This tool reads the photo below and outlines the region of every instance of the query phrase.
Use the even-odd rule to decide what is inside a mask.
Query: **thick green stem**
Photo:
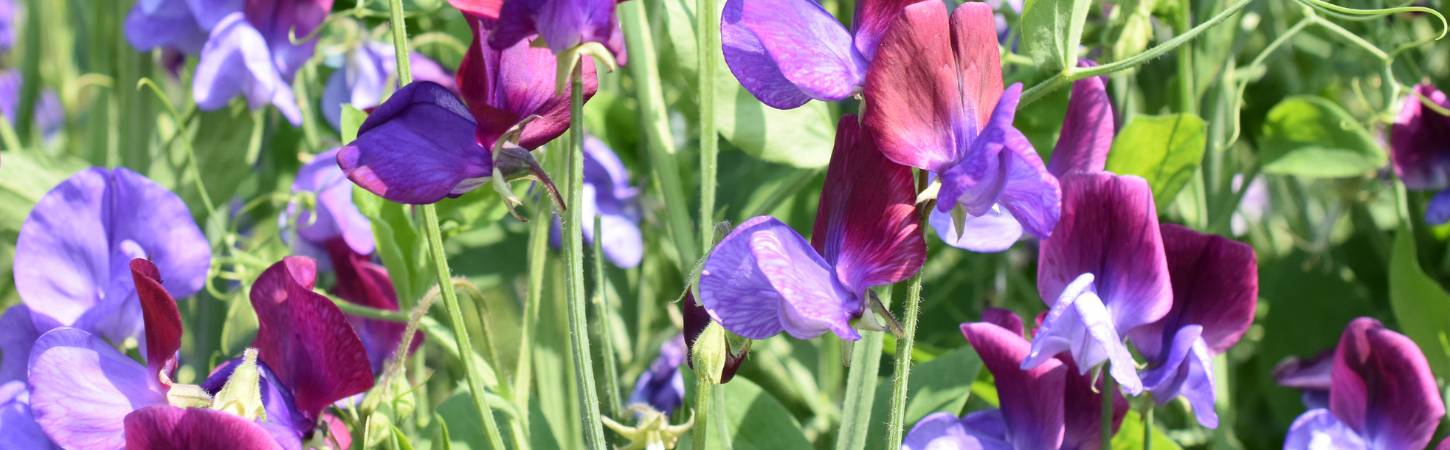
[[[594,299],[593,303],[595,307],[599,325],[605,380],[607,390],[604,395],[609,414],[617,416],[624,413],[619,396],[619,378],[613,344],[613,336],[611,324],[611,309],[608,302],[607,293],[607,282],[603,266],[602,240],[597,233],[593,243],[593,263],[595,283]],[[602,232],[602,216],[596,214],[593,218],[593,229],[598,233]]]
[[[720,23],[717,17],[718,12],[714,0],[698,0],[696,29],[699,34],[697,41],[699,102],[700,106],[700,167],[701,171],[700,202],[700,231],[701,255],[708,254],[713,246],[713,209],[715,205],[718,150],[718,135],[715,120],[715,109],[714,105],[715,87],[716,55],[719,51],[719,31]]]
[[[1115,382],[1109,371],[1110,363],[1104,363],[1101,368],[1100,375],[1104,381],[1104,386],[1101,392],[1102,402],[1102,413],[1100,419],[1100,435],[1101,449],[1112,449],[1111,443],[1113,436],[1113,412]]]
[[[908,281],[908,291],[903,300],[902,337],[896,340],[896,349],[891,402],[889,410],[889,419],[887,448],[897,449],[903,440],[905,429],[905,412],[915,331],[917,326],[922,278],[922,274],[919,269]],[[924,229],[928,226],[929,213],[932,203],[921,204],[922,209],[919,215],[920,226]],[[917,187],[918,193],[927,186],[926,172],[919,169],[914,169],[917,174]]]
[[[660,82],[655,51],[642,3],[637,1],[620,3],[616,9],[624,32],[627,47],[631,57],[629,66],[636,86],[644,130],[646,134],[653,170],[665,200],[667,224],[680,259],[681,272],[690,272],[699,257],[699,248],[695,241],[686,199],[679,174],[677,161]]]
[[[697,373],[695,397],[694,424],[692,430],[692,450],[706,450],[708,446],[707,437],[708,411],[710,411],[710,401],[713,395],[712,391],[715,386],[705,377]]]
[[[865,448],[870,421],[870,416],[874,401],[878,373],[883,343],[883,333],[874,331],[862,331],[862,340],[855,343],[850,350],[851,365],[848,372],[841,415],[842,422],[837,435],[835,450],[860,450]],[[890,301],[890,290],[882,296],[883,304]],[[828,364],[839,364],[833,360]]]
[[[583,105],[582,64],[576,64],[571,79],[572,83],[570,108],[571,112],[570,142],[567,151],[569,159],[567,180],[567,217],[563,220],[566,260],[568,268],[567,292],[568,312],[571,340],[571,347],[575,362],[576,383],[579,389],[585,442],[588,447],[597,450],[604,450],[607,446],[604,436],[595,379],[588,331],[584,282],[582,228],[583,140]]]
[[[395,74],[400,85],[410,84],[412,80],[407,41],[407,34],[403,11],[402,0],[390,0],[390,24],[393,44],[395,48],[396,68]]]

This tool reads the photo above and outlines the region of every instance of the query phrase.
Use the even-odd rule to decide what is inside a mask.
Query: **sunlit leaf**
[[[1420,268],[1413,233],[1403,223],[1396,234],[1389,270],[1389,289],[1391,306],[1402,331],[1416,343],[1429,362],[1430,367],[1436,375],[1445,376],[1450,373],[1450,325],[1450,295],[1435,281],[1427,276]]]
[[[1173,114],[1161,116],[1136,116],[1117,134],[1108,157],[1106,167],[1108,171],[1123,175],[1137,175],[1147,179],[1152,189],[1155,203],[1160,210],[1170,205],[1179,192],[1193,176],[1202,159],[1206,142],[1206,123],[1197,116],[1192,114]]]
[[[1382,168],[1386,162],[1386,153],[1363,126],[1338,105],[1322,97],[1308,96],[1294,96],[1284,100],[1269,111],[1260,144],[1264,171],[1270,173],[1316,177],[1346,177],[1359,175]]]

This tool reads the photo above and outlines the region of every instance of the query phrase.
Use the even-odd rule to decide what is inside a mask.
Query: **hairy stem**
[[[576,383],[580,394],[585,441],[587,446],[595,450],[604,450],[607,446],[603,432],[589,339],[584,282],[582,228],[583,140],[583,105],[582,64],[576,64],[571,77],[571,124],[568,150],[567,201],[568,209],[563,223],[566,261],[568,269],[567,290],[567,306],[571,340],[571,348],[575,362]]]

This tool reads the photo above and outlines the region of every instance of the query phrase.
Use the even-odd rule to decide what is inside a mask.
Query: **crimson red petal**
[[[161,276],[157,267],[150,261],[138,258],[131,261],[130,267],[141,306],[145,327],[146,351],[148,374],[148,382],[155,391],[164,393],[169,389],[160,383],[158,375],[162,370],[169,372],[175,369],[175,357],[181,346],[183,327],[176,302],[162,285]]]

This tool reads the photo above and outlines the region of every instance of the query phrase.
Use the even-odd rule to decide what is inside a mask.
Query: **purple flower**
[[[44,138],[51,139],[65,126],[65,111],[58,95],[54,90],[47,87],[42,87],[33,109],[33,122],[35,127],[39,128]],[[0,74],[0,112],[13,126],[16,122],[20,99],[20,94],[23,84],[23,78],[20,72],[15,70],[2,70]]]
[[[1329,392],[1332,386],[1332,376],[1334,364],[1334,349],[1328,349],[1307,360],[1302,359],[1296,356],[1291,356],[1284,359],[1270,373],[1280,386],[1289,388],[1300,389],[1302,393],[1301,400],[1307,409],[1327,408],[1329,404]]]
[[[1250,222],[1256,222],[1262,219],[1270,210],[1272,203],[1266,180],[1262,177],[1256,177],[1249,184],[1247,188],[1243,187],[1243,174],[1235,174],[1231,181],[1231,186],[1233,190],[1247,189],[1243,195],[1237,209],[1231,217],[1231,230],[1235,236],[1241,236],[1248,233]]]
[[[335,129],[341,129],[341,104],[349,104],[360,110],[367,110],[378,106],[387,88],[386,81],[393,77],[396,64],[395,53],[392,44],[376,41],[368,41],[344,53],[342,66],[329,77],[321,95],[321,112],[325,119]],[[420,54],[412,53],[408,56],[413,80],[437,83],[458,94],[454,77],[436,62]]]
[[[627,58],[623,36],[615,12],[615,4],[624,0],[509,0],[504,2],[499,10],[497,32],[487,41],[495,50],[504,51],[523,41],[530,40],[537,35],[555,55],[588,43],[597,43],[609,51],[619,65],[625,65]]]
[[[366,255],[360,253],[341,238],[332,238],[325,245],[335,270],[337,283],[333,290],[336,295],[346,301],[378,309],[396,311],[400,310],[396,292],[386,269],[375,263]],[[405,323],[352,316],[348,316],[348,321],[362,342],[374,375],[381,374],[385,364],[396,352],[406,330]],[[409,351],[415,350],[423,341],[423,333],[416,332]]]
[[[23,78],[20,71],[11,69],[0,71],[0,111],[13,126],[16,120],[16,116],[19,109],[20,96],[20,92],[23,82]]]
[[[617,267],[630,268],[638,266],[643,256],[643,239],[638,224],[641,215],[638,204],[639,188],[629,184],[629,173],[616,154],[605,143],[594,137],[586,134],[584,142],[584,174],[582,191],[583,237],[586,246],[592,245],[595,236],[593,216],[599,215],[604,236],[601,245],[604,256]],[[551,233],[556,243],[560,233],[559,220],[557,215]]]
[[[138,51],[149,52],[157,48],[171,49],[190,55],[199,54],[208,38],[208,32],[216,21],[210,21],[204,24],[199,21],[199,15],[204,15],[209,19],[213,11],[227,13],[241,10],[240,1],[178,0],[143,0],[135,3],[125,22],[125,36],[130,45]]]
[[[936,208],[943,213],[960,206],[971,217],[995,216],[1000,205],[1003,217],[973,227],[980,232],[972,245],[985,250],[1003,250],[1021,235],[1019,228],[1043,240],[1050,235],[1060,216],[1060,187],[1023,134],[1011,125],[1021,93],[1020,83],[1003,91],[997,41],[993,31],[991,8],[981,3],[964,3],[948,18],[945,6],[939,2],[922,2],[906,7],[881,37],[875,58],[866,74],[864,126],[872,131],[882,152],[893,161],[933,172],[941,182]]]
[[[1113,113],[1105,87],[1105,77],[1093,77],[1074,82],[1062,130],[1047,167],[1049,172],[1056,178],[1074,171],[1103,171],[1114,135]],[[952,217],[947,211],[932,211],[930,223],[945,243],[955,247],[978,252],[999,252],[1010,248],[1022,235],[1023,227],[1007,208],[980,216],[966,215],[962,223],[963,233],[958,233]],[[1089,67],[1097,65],[1087,60],[1079,60],[1079,67]]]
[[[29,392],[26,382],[22,379],[0,384],[0,440],[13,448],[29,450],[52,449],[60,449],[44,433],[34,419],[29,404]]]
[[[641,374],[627,403],[631,405],[638,404],[646,404],[655,410],[669,415],[682,404],[686,392],[679,366],[685,362],[688,350],[683,335],[678,335],[662,343],[658,356],[651,364],[648,370]]]
[[[169,448],[153,439],[203,439],[195,442],[228,442],[231,448],[277,448],[277,443],[249,421],[220,411],[184,409],[171,405],[181,386],[170,382],[171,374],[177,367],[177,353],[181,346],[182,324],[176,303],[164,288],[157,266],[144,259],[136,259],[129,264],[146,322],[143,351],[147,364],[142,366],[95,336],[77,328],[61,327],[44,334],[36,342],[29,361],[30,405],[35,422],[55,444],[68,449]],[[157,415],[206,416],[207,426],[183,426],[169,433],[155,434],[156,428],[134,426],[150,422]]]
[[[752,339],[764,339],[785,331],[799,339],[812,339],[830,330],[846,341],[860,339],[852,323],[863,315],[869,287],[899,282],[919,270],[924,261],[926,249],[916,215],[914,188],[910,169],[886,159],[876,148],[870,133],[857,125],[856,115],[846,115],[841,119],[810,243],[787,225],[766,215],[745,221],[718,244],[700,272],[700,294],[703,305],[713,319],[731,332]]]
[[[1387,329],[1376,319],[1362,317],[1351,322],[1344,332],[1335,354],[1328,408],[1311,410],[1303,414],[1291,425],[1284,448],[1288,450],[1319,448],[1388,450],[1426,447],[1445,411],[1435,380],[1420,349],[1406,336]]]
[[[1032,369],[1021,369],[1020,362],[1028,356],[1030,344],[1022,337],[1023,323],[1013,312],[1000,309],[990,309],[983,314],[983,322],[961,324],[961,330],[993,376],[999,393],[1000,409],[977,411],[960,418],[949,412],[940,412],[929,415],[917,423],[907,435],[901,447],[905,450],[924,450],[938,448],[1024,450],[1058,449],[1095,450],[1100,448],[1102,394],[1089,377],[1077,373],[1071,360],[1053,358]],[[1127,401],[1118,393],[1114,393],[1113,431],[1117,429],[1128,408]]]
[[[322,24],[332,6],[332,0],[254,0],[246,2],[241,11],[231,12],[219,19],[202,49],[193,84],[193,95],[202,110],[218,110],[237,95],[244,95],[252,109],[258,109],[269,103],[274,104],[293,125],[301,125],[301,114],[290,86],[294,74],[312,55],[316,42],[316,37],[295,45],[290,42],[290,34],[294,29],[298,36],[306,36]]]
[[[840,22],[814,0],[728,0],[722,13],[721,34],[724,57],[732,72],[745,88],[763,103],[778,109],[793,109],[811,100],[836,101],[861,93],[866,82],[867,72],[883,33],[905,6],[923,0],[866,0],[856,3],[853,31],[847,31]]]
[[[497,182],[496,190],[507,191],[502,185],[509,179],[532,177],[543,181],[558,200],[556,191],[528,152],[566,132],[569,124],[569,92],[556,96],[553,89],[555,58],[549,51],[530,47],[530,43],[522,41],[500,52],[484,42],[493,34],[493,21],[467,15],[475,36],[457,76],[463,101],[439,84],[418,81],[402,88],[374,111],[360,127],[358,139],[341,149],[336,159],[349,179],[365,189],[394,202],[414,204],[434,203],[446,197],[457,197],[493,180]],[[584,98],[590,98],[597,89],[592,61],[584,61]]]
[[[1413,94],[1407,97],[1396,121],[1390,129],[1390,145],[1395,172],[1409,190],[1439,191],[1428,204],[1425,221],[1433,225],[1439,225],[1450,221],[1450,165],[1450,118],[1428,108],[1421,104],[1420,96],[1441,107],[1450,107],[1450,101],[1443,92],[1428,84],[1415,85]]]
[[[1031,355],[1022,364],[1023,368],[1037,367],[1060,353],[1070,352],[1081,373],[1111,359],[1111,374],[1128,393],[1136,395],[1143,390],[1132,356],[1122,341],[1130,330],[1161,320],[1173,305],[1173,292],[1155,208],[1148,183],[1137,176],[1120,176],[1105,172],[1072,172],[1063,177],[1062,217],[1051,237],[1041,244],[1037,277],[1039,293],[1050,308],[1033,341]]]
[[[1215,400],[1213,357],[1226,351],[1236,343],[1252,324],[1257,303],[1258,285],[1256,255],[1249,245],[1214,235],[1206,235],[1175,224],[1163,224],[1160,228],[1173,292],[1173,306],[1162,320],[1133,329],[1128,335],[1151,366],[1142,375],[1142,380],[1160,406],[1180,395],[1188,399],[1200,424],[1215,429],[1219,422],[1214,408]]]
[[[13,46],[16,38],[17,18],[17,6],[13,0],[0,0],[0,52],[8,52]]]
[[[295,217],[296,233],[300,240],[296,243],[297,253],[318,259],[324,270],[331,268],[331,263],[324,245],[336,238],[342,238],[354,252],[366,255],[373,253],[375,246],[371,224],[352,201],[352,186],[336,163],[338,150],[334,149],[318,155],[300,169],[292,185],[292,192],[311,192],[316,199],[314,208],[300,210],[292,204],[281,218],[283,226],[290,226],[291,217]]]
[[[203,288],[210,265],[210,247],[180,197],[126,168],[113,169],[93,168],[75,174],[43,196],[21,227],[15,254],[16,288],[27,307],[35,328],[42,333],[58,326],[70,326],[117,342],[140,335],[143,325],[142,312],[129,266],[132,259],[150,257],[168,277],[167,289],[172,297],[187,297]]]

